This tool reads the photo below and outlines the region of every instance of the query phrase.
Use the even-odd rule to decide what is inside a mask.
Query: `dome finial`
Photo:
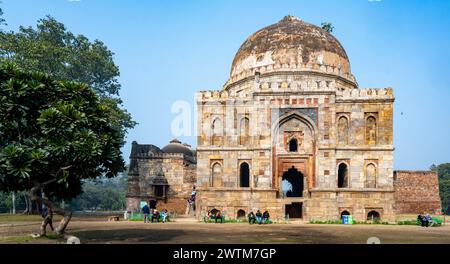
[[[180,142],[177,138],[172,139],[169,143],[176,143],[181,144],[181,140]]]
[[[280,21],[300,21],[300,19],[292,15],[287,15]]]

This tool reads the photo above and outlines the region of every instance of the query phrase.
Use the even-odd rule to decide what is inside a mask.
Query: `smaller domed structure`
[[[188,156],[193,156],[193,153],[191,149],[185,145],[181,143],[182,142],[176,139],[172,139],[169,144],[163,148],[162,149],[163,152],[168,153],[177,153],[184,154]]]

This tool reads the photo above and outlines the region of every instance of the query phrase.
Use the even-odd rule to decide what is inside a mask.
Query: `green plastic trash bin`
[[[351,225],[353,224],[353,217],[350,215],[348,215],[348,224]]]

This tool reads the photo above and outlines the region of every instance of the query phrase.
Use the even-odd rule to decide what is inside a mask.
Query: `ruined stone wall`
[[[190,197],[192,188],[196,183],[196,166],[195,162],[191,157],[187,157],[182,154],[172,153],[151,153],[145,152],[143,153],[135,153],[131,158],[132,167],[131,165],[128,181],[127,204],[127,210],[132,211],[140,211],[140,201],[147,201],[153,194],[150,182],[151,178],[156,175],[158,166],[162,166],[163,172],[169,186],[166,194],[167,200],[158,199],[158,208],[165,209],[179,213],[184,213],[186,200]],[[135,147],[140,147],[139,145],[135,144]]]
[[[305,215],[306,219],[310,221],[314,220],[318,220],[322,221],[327,220],[339,220],[343,211],[348,211],[356,221],[366,221],[369,212],[374,211],[378,212],[382,221],[386,221],[391,222],[395,221],[394,200],[394,195],[393,191],[355,191],[350,190],[339,192],[321,191],[313,191],[311,194],[311,198],[306,202]]]
[[[274,190],[254,189],[253,190],[238,188],[230,188],[226,190],[222,189],[211,189],[207,188],[205,189],[201,188],[198,193],[197,206],[197,214],[199,218],[210,210],[215,209],[219,210],[228,218],[235,219],[239,210],[243,210],[246,215],[252,210],[255,214],[258,209],[263,213],[266,209],[270,212],[272,219],[282,219],[284,216],[284,209],[276,198],[276,193]]]
[[[160,200],[157,202],[156,209],[160,211],[161,211],[165,209],[170,213],[175,213],[179,215],[183,215],[185,214],[187,201],[186,199],[173,197],[168,199],[165,201]]]
[[[394,176],[395,198],[395,209],[398,214],[420,214],[425,212],[427,213],[436,214],[441,212],[441,202],[439,194],[439,190],[438,177],[436,172],[426,171],[395,171]]]

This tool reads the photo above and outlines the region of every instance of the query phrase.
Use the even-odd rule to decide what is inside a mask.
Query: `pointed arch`
[[[377,144],[377,120],[375,116],[371,115],[369,115],[366,119],[366,130],[365,128],[366,133],[365,137],[366,141],[366,144],[370,145],[374,145]]]
[[[211,141],[211,145],[217,146],[221,146],[222,144],[222,139],[223,129],[222,120],[218,117],[216,117],[213,121],[211,125],[211,130],[212,134]]]
[[[239,177],[240,187],[250,187],[250,167],[248,163],[246,162],[242,162],[239,167]]]
[[[248,117],[244,117],[240,120],[239,137],[239,144],[242,145],[247,145],[249,140],[250,123]]]
[[[315,123],[312,119],[307,116],[302,114],[295,111],[291,111],[287,113],[280,116],[272,125],[271,132],[272,130],[273,135],[277,135],[281,126],[285,123],[291,120],[292,119],[296,119],[300,121],[306,125],[310,131],[312,136],[316,138],[316,131],[318,131],[318,129]],[[276,145],[276,143],[277,137],[273,137],[273,144]]]
[[[365,171],[365,187],[368,188],[376,188],[377,186],[377,168],[375,164],[374,163],[370,163],[366,166]]]
[[[345,116],[340,116],[338,119],[338,143],[344,145],[348,144],[349,126],[349,122],[347,117]]]
[[[338,188],[348,188],[349,186],[349,176],[348,165],[344,162],[343,162],[338,165]]]
[[[211,187],[222,187],[222,180],[223,174],[222,165],[218,162],[216,162],[212,165],[211,170]]]

